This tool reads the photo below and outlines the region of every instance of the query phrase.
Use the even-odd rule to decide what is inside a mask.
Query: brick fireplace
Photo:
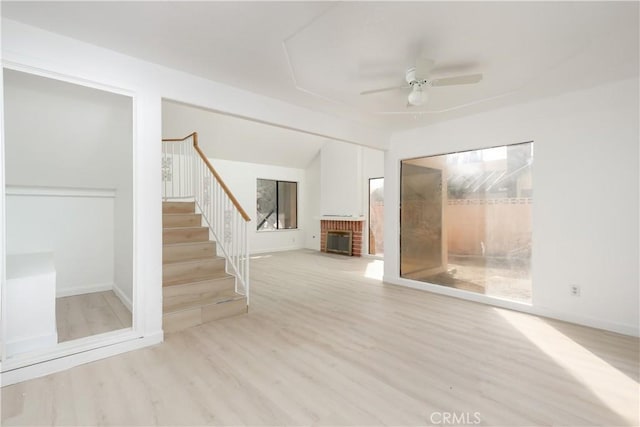
[[[351,248],[352,256],[361,256],[362,250],[363,222],[364,223],[363,219],[359,218],[360,219],[321,219],[321,252],[327,252],[327,233],[330,231],[349,231],[352,233],[351,244]]]

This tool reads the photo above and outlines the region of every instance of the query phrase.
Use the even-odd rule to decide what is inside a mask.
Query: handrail
[[[188,135],[183,138],[166,139],[162,139],[163,142],[180,142],[184,141],[193,136],[195,142],[197,139],[197,132],[194,132]]]
[[[193,146],[194,148],[218,182],[231,201],[239,212],[243,219],[247,222],[251,220],[249,216],[242,207],[236,198],[212,165],[210,163],[205,155],[198,146],[198,135],[196,131],[180,139],[162,139],[163,142],[181,142],[193,136]]]

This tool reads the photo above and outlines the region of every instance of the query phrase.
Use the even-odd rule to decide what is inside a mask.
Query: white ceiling
[[[170,101],[163,99],[162,108],[163,138],[181,138],[197,130],[199,138],[199,144],[208,157],[236,161],[305,169],[317,154],[327,139],[325,138],[214,112],[199,108]]]
[[[2,2],[2,16],[231,85],[319,111],[394,129],[409,128],[485,110],[600,84],[605,82],[638,76],[638,2],[166,2]],[[485,78],[478,85],[432,88],[427,106],[406,110],[406,92],[392,92],[360,97],[360,91],[402,84],[405,71],[420,55],[437,61],[432,77],[444,77],[458,74],[483,73]]]

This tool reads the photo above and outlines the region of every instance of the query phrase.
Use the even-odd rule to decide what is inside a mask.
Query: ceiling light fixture
[[[423,104],[427,101],[428,97],[427,92],[423,91],[422,84],[415,83],[411,92],[408,96],[408,103],[414,106],[419,106]]]

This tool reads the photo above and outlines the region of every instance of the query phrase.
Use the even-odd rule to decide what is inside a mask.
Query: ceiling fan
[[[402,86],[397,86],[371,90],[361,92],[360,95],[368,95],[382,92],[407,89],[411,89],[407,99],[407,107],[418,106],[422,105],[429,99],[425,89],[432,87],[448,86],[479,83],[482,79],[482,74],[473,74],[435,79],[430,79],[430,74],[435,64],[434,60],[426,58],[419,58],[415,67],[410,68],[406,71],[405,78],[407,84]]]

